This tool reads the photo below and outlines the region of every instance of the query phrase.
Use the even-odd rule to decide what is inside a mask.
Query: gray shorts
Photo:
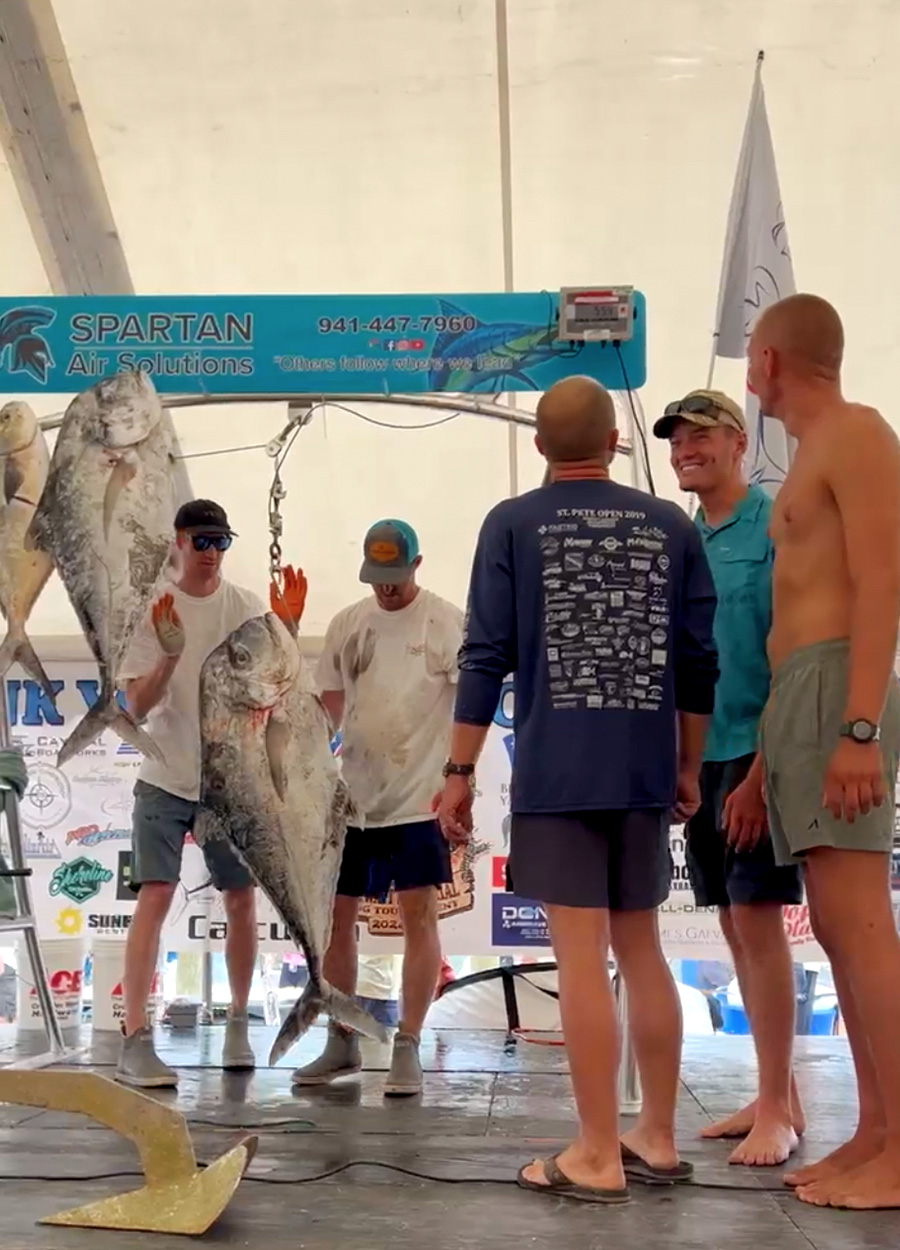
[[[175,884],[179,881],[185,836],[192,830],[198,808],[198,804],[139,780],[134,787],[135,800],[132,818],[132,863],[131,888],[137,893],[142,883],[158,882]],[[219,891],[244,889],[254,884],[252,876],[225,839],[212,839],[201,849],[214,886]]]
[[[554,814],[512,814],[510,830],[510,852],[507,877],[508,888],[518,896],[545,904],[618,911],[647,910],[659,907],[669,896],[672,868],[669,838],[670,812],[656,809],[652,810],[601,811]]]
[[[895,806],[894,794],[900,756],[900,687],[895,676],[891,680],[881,723],[881,747],[887,800],[852,822],[836,820],[823,804],[824,777],[830,757],[838,743],[848,687],[849,643],[846,639],[826,641],[797,649],[773,673],[771,692],[760,726],[760,744],[765,763],[766,795],[770,832],[777,862],[784,865],[801,861],[807,852],[818,847],[890,853],[893,841]]]

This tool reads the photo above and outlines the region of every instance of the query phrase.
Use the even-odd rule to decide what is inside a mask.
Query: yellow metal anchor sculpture
[[[84,1114],[125,1136],[136,1146],[147,1183],[140,1189],[100,1200],[40,1220],[45,1224],[197,1235],[205,1233],[225,1209],[256,1152],[258,1137],[249,1134],[208,1167],[198,1168],[184,1115],[137,1091],[125,1087],[96,1073],[70,1070],[21,1070],[0,1068],[0,1102]]]

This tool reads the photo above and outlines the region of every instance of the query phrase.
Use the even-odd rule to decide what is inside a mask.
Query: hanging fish
[[[117,674],[135,631],[151,604],[169,559],[174,519],[173,430],[147,374],[131,370],[103,380],[75,397],[66,410],[54,449],[45,489],[30,528],[28,542],[52,556],[100,671],[100,697],[64,742],[58,754],[58,767],[84,749],[109,727],[146,755],[161,761],[162,751],[115,700]]]
[[[7,622],[7,633],[0,647],[0,682],[16,661],[39,684],[55,707],[55,698],[52,685],[26,634],[25,627],[35,603],[53,571],[53,557],[45,551],[25,550],[25,539],[46,482],[50,458],[44,434],[32,409],[24,402],[9,402],[0,409],[0,594],[0,611]]]

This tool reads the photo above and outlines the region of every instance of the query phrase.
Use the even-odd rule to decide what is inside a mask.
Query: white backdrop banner
[[[57,713],[32,680],[7,679],[7,699],[13,737],[26,753],[30,783],[20,808],[25,848],[41,936],[46,940],[69,937],[85,940],[124,936],[134,913],[135,897],[129,889],[132,792],[141,757],[110,731],[60,771],[53,763],[62,740],[97,696],[98,684],[86,663],[47,664],[57,695]],[[505,892],[505,871],[509,837],[509,786],[514,749],[512,683],[506,683],[480,766],[472,848],[454,855],[454,882],[441,893],[441,941],[446,955],[528,954],[539,957],[549,951],[546,916],[539,903]],[[182,878],[164,935],[165,949],[196,952],[223,949],[226,927],[219,896],[209,885],[200,849],[189,841],[185,848]],[[671,896],[660,912],[664,946],[670,957],[720,957],[727,952],[714,910],[695,908],[685,866],[682,830],[672,830],[674,873]],[[362,950],[390,954],[402,948],[395,899],[383,904],[367,903],[362,910]],[[798,961],[823,958],[812,938],[806,905],[787,909],[785,924]],[[260,894],[259,908],[261,948],[273,952],[292,948],[278,915]]]

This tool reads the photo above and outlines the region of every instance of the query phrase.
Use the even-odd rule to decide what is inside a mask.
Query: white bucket
[[[92,1031],[119,1031],[125,1017],[125,1008],[123,983],[126,939],[97,939],[92,944]],[[162,982],[157,969],[154,974],[148,1006],[149,1023],[156,1023],[162,1004]]]
[[[79,937],[41,941],[40,945],[59,1023],[63,1029],[74,1029],[81,1025],[83,995],[84,943]],[[24,938],[19,938],[17,945],[17,1028],[25,1030],[44,1029],[44,1023]]]

